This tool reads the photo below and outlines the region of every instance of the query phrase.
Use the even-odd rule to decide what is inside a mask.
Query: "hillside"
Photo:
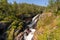
[[[35,4],[28,4],[28,3],[18,3],[15,1],[13,3],[9,3],[8,0],[0,0],[0,40],[14,40],[16,36],[17,37],[20,33],[24,32],[25,29],[27,28],[28,29],[28,26],[27,25],[31,23],[31,24],[34,24],[34,26],[36,26],[36,28],[34,30],[36,30],[36,32],[34,33],[34,37],[33,38],[34,40],[60,40],[60,0],[49,0],[48,5],[47,6],[39,6],[39,5],[35,5]],[[36,20],[35,20],[32,22],[32,18],[35,17],[38,14],[40,15],[40,17],[39,16],[38,17],[36,17]],[[37,24],[37,26],[35,24]],[[30,29],[29,31],[31,31]],[[36,21],[36,20],[38,20]],[[38,21],[38,22],[37,22]]]
[[[36,33],[35,31],[34,40],[60,40],[60,0],[49,0],[49,4],[46,8],[44,13],[41,14],[43,15],[41,15],[37,24],[36,31],[37,29]]]
[[[49,12],[48,13],[44,13],[41,15],[39,20],[37,24],[36,30],[37,30],[35,33],[34,40],[60,40],[60,15],[58,16],[53,15],[53,13]]]

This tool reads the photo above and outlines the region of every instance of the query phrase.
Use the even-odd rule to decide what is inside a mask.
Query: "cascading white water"
[[[28,32],[30,29],[31,33],[30,31],[27,36],[26,33],[27,35],[26,30],[24,32],[25,32],[24,35],[24,40],[32,40],[33,36],[34,36],[34,32],[37,30],[33,29],[33,25],[37,23],[35,22],[37,22],[39,17],[38,18],[39,15],[40,14],[36,15],[33,19],[32,17],[32,21],[31,24],[27,25],[29,28],[29,30],[27,30]]]
[[[24,40],[32,40],[32,39],[34,35],[35,29],[30,28],[32,29],[30,29],[31,31],[28,35],[24,34]]]
[[[32,18],[32,22],[28,25],[27,24],[27,28],[17,36],[14,40],[32,40],[34,35],[34,32],[37,30],[33,29],[36,27],[36,24],[39,18],[39,14],[36,15],[36,16]]]

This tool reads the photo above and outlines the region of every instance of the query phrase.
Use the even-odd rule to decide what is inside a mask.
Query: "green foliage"
[[[10,25],[8,27],[6,27],[6,31],[4,30],[7,34],[6,33],[7,37],[6,37],[6,40],[14,40],[14,39],[19,34],[19,32],[23,28],[23,20],[21,18],[23,18],[23,17],[30,17],[33,16],[39,13],[40,15],[41,11],[43,11],[44,9],[48,12],[48,11],[53,13],[53,15],[60,16],[60,0],[49,0],[49,4],[48,7],[42,7],[42,6],[38,6],[33,4],[21,3],[21,4],[17,4],[15,1],[13,4],[8,3],[7,0],[0,0],[1,2],[0,2],[0,22],[4,24]],[[60,35],[60,18],[58,18],[56,19],[56,24],[52,22],[54,20],[54,16],[51,16],[47,14],[47,15],[43,16],[43,18],[39,19],[38,23],[37,23],[37,28],[39,30],[39,28],[41,28],[41,33],[36,35],[38,35],[37,38],[38,38],[38,40],[60,40],[60,36],[59,36]],[[55,29],[53,27],[57,26],[57,28]],[[52,27],[51,24],[53,24]],[[55,25],[53,26],[53,25]],[[45,9],[46,8],[46,9]],[[48,15],[48,16],[47,16]],[[42,27],[42,28],[41,28]]]
[[[5,40],[13,40],[14,30],[16,27],[17,26],[10,26],[13,28],[10,28],[7,32],[7,39]]]
[[[43,11],[45,7],[40,6],[32,4],[29,4],[25,3],[19,4],[15,2],[13,4],[9,3],[8,4],[8,0],[0,0],[0,21],[3,25],[5,29],[6,28],[5,30],[4,28],[4,32],[6,32],[7,37],[4,39],[8,40],[12,40],[18,35],[20,30],[23,28],[23,22],[22,18],[27,17],[35,16],[36,14],[41,13],[42,9]],[[5,25],[4,26],[4,24],[5,24]]]
[[[58,15],[60,15],[60,11],[59,13],[60,9],[60,0],[49,0],[49,4],[47,10],[50,10],[48,11],[53,12],[53,14],[57,16]]]
[[[7,31],[7,40],[13,40],[17,35],[21,29],[22,27],[22,23],[21,22],[19,23],[20,22],[16,20],[14,21],[13,21],[11,25],[10,26],[10,27]],[[17,33],[17,31],[18,31],[18,32]]]

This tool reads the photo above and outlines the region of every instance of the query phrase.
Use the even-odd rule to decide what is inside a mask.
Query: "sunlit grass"
[[[60,16],[55,16],[57,17],[51,16],[47,17],[48,15],[46,13],[45,17],[41,18],[40,19],[37,24],[37,27],[38,31],[37,36],[36,36],[38,40],[60,40]],[[45,18],[45,19],[44,20],[44,18]],[[43,20],[42,21],[42,19],[43,19]],[[42,31],[42,29],[43,29],[43,30]]]

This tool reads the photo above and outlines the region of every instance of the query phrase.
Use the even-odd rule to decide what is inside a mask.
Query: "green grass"
[[[42,19],[41,17],[37,24],[37,27],[38,31],[37,29],[38,32],[43,31],[41,30],[39,29],[42,27],[44,31],[42,33],[41,35],[41,33],[37,34],[37,39],[40,40],[60,40],[60,16],[58,16],[54,18],[54,16],[49,16],[51,17],[47,17],[44,19],[44,16]],[[46,14],[45,16],[47,16]],[[44,20],[42,20],[43,18]]]

